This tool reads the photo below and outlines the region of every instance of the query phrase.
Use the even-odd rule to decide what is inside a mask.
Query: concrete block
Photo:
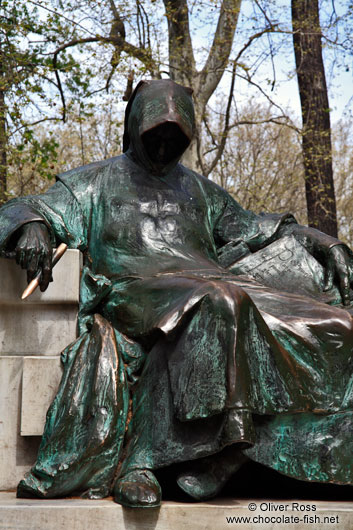
[[[15,499],[14,493],[1,493],[0,498],[0,528],[8,530],[65,530],[69,529],[80,530],[105,530],[109,529],[132,530],[228,530],[235,527],[244,530],[272,529],[279,530],[306,530],[310,528],[317,530],[331,530],[335,528],[342,530],[350,530],[353,526],[353,505],[347,502],[297,501],[302,505],[316,506],[315,512],[282,511],[250,511],[248,506],[253,500],[237,500],[223,499],[202,503],[189,503],[163,502],[161,508],[149,509],[128,509],[114,503],[112,499],[96,500],[69,499],[45,500]],[[283,517],[298,517],[299,522],[275,522]],[[278,507],[295,501],[268,501],[264,501]],[[257,522],[259,516],[273,518],[274,522],[265,523]],[[305,514],[316,518],[314,523],[306,523]],[[260,506],[262,500],[256,500],[256,504]]]
[[[35,461],[40,441],[40,437],[21,437],[20,433],[21,413],[21,399],[22,373],[23,357],[8,356],[0,356],[0,490],[16,488],[18,482],[31,467]]]
[[[62,375],[62,368],[59,355],[56,357],[24,357],[23,362],[22,391],[21,418],[21,436],[42,436],[46,417],[46,413],[57,391]]]
[[[37,289],[26,301],[21,301],[20,297],[26,285],[26,273],[12,260],[0,259],[0,355],[57,355],[71,342],[76,338],[77,315],[79,296],[80,264],[80,253],[76,250],[68,250],[53,270],[54,282],[50,284],[46,292],[42,293]]]
[[[78,303],[79,297],[80,267],[80,252],[77,250],[67,250],[53,270],[53,281],[49,286],[47,290],[43,293],[38,289],[29,297],[24,301],[21,300],[22,291],[27,287],[26,272],[19,267],[14,260],[0,259],[0,304],[7,304],[32,305],[35,304],[55,304]]]
[[[76,338],[77,316],[77,304],[39,305],[0,305],[0,355],[57,355],[71,342]]]

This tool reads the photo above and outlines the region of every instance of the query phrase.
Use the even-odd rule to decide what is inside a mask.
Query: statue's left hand
[[[281,236],[293,235],[307,250],[311,254],[325,267],[324,292],[332,289],[336,280],[342,299],[343,305],[350,305],[350,284],[353,283],[353,254],[346,245],[339,240],[313,228],[293,223],[288,225],[284,225],[280,233]]]
[[[350,305],[350,285],[353,280],[353,260],[347,251],[344,245],[338,245],[331,247],[328,253],[325,270],[324,292],[332,288],[335,277],[337,278],[340,292],[344,306]]]

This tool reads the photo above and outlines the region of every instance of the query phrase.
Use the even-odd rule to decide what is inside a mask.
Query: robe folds
[[[291,285],[287,290],[274,288],[273,279],[258,281],[238,264],[291,237],[290,228],[295,219],[288,215],[257,215],[245,210],[219,186],[178,164],[166,177],[151,175],[126,154],[103,162],[95,163],[60,175],[52,189],[41,195],[10,201],[0,212],[0,248],[11,248],[14,232],[24,223],[38,221],[46,223],[54,244],[61,241],[82,251],[84,263],[81,280],[78,339],[62,352],[64,375],[57,395],[50,408],[36,464],[19,486],[19,494],[52,497],[78,492],[94,497],[107,496],[117,475],[133,468],[155,469],[216,453],[234,443],[250,458],[290,476],[303,480],[353,484],[353,322],[351,314],[331,296],[312,290],[304,296]],[[307,251],[296,242],[301,261],[307,258]]]

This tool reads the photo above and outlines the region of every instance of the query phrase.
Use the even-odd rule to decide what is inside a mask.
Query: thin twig
[[[233,62],[232,76],[228,99],[225,116],[225,120],[223,132],[221,137],[221,141],[218,148],[217,153],[214,159],[208,169],[205,176],[209,175],[215,167],[223,154],[227,139],[229,130],[230,113],[231,107],[232,97],[234,90],[236,71],[236,62]]]
[[[36,2],[33,0],[27,0],[27,2],[32,4],[38,7],[42,8],[42,9],[59,16],[64,19],[72,25],[73,24],[78,27],[79,27],[87,33],[89,33],[94,36],[94,33],[90,31],[79,23],[71,19],[70,19],[61,13],[60,14],[56,11],[40,3]]]
[[[57,117],[48,117],[41,119],[29,124],[24,124],[17,128],[9,134],[9,137],[13,136],[15,134],[22,129],[27,127],[31,126],[31,127],[43,122],[48,121],[61,121],[61,118]]]

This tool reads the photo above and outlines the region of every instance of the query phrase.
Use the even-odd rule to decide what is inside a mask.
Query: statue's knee
[[[250,302],[250,298],[243,288],[239,286],[220,281],[211,281],[208,286],[208,296],[210,301],[214,307],[222,310],[228,313],[230,312],[233,314],[237,313],[240,305]]]

